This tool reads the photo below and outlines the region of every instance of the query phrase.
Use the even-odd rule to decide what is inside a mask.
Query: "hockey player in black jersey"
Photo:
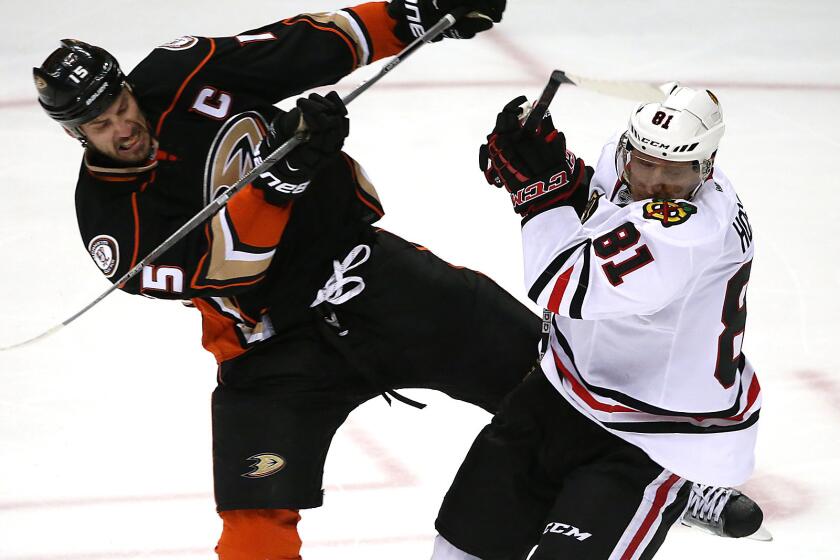
[[[84,245],[103,274],[113,282],[298,129],[304,123],[309,140],[235,196],[217,215],[171,248],[121,289],[134,294],[191,301],[203,317],[203,344],[218,360],[218,383],[212,402],[215,494],[224,529],[216,550],[222,560],[299,559],[298,510],[321,506],[323,465],[333,434],[355,407],[378,394],[401,398],[394,390],[404,387],[432,388],[492,411],[534,364],[539,325],[537,318],[486,276],[446,263],[424,248],[371,225],[383,214],[378,195],[359,164],[340,150],[349,130],[345,107],[336,94],[299,99],[293,111],[279,111],[273,104],[316,86],[334,83],[358,67],[396,53],[449,10],[464,6],[475,12],[447,31],[449,37],[468,38],[500,21],[506,0],[396,0],[368,3],[328,13],[303,14],[229,37],[186,36],[157,47],[127,77],[109,52],[79,41],[65,40],[33,74],[42,107],[85,147],[76,190],[77,217]]]

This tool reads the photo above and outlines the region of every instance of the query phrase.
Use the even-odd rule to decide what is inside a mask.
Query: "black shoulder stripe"
[[[360,61],[360,65],[365,65],[376,59],[376,55],[373,51],[374,47],[373,41],[364,22],[352,8],[348,8],[344,11],[349,14],[353,19],[362,31],[365,40],[369,48],[369,60]]]
[[[572,363],[572,365],[583,383],[589,388],[589,387],[585,382],[580,374],[580,371],[578,367],[572,350],[570,345],[555,321],[552,319],[552,324],[555,336],[557,341]]]
[[[590,263],[590,252],[591,240],[586,240],[583,256],[584,258],[581,272],[576,290],[571,301],[569,314],[572,319],[582,319],[582,306],[588,287]]]
[[[671,434],[675,433],[692,434],[705,434],[730,432],[743,430],[748,428],[755,424],[759,419],[759,415],[760,411],[756,411],[748,418],[742,422],[736,424],[724,425],[700,426],[686,422],[604,422],[603,426],[613,430],[626,432],[643,433]]]
[[[571,361],[579,380],[586,390],[594,395],[611,399],[623,405],[651,415],[675,417],[717,419],[727,419],[739,414],[744,389],[743,385],[739,385],[738,393],[732,406],[728,409],[717,411],[694,412],[674,411],[655,406],[634,398],[619,391],[594,385],[588,382],[578,367],[570,346],[559,328],[554,324],[554,333],[557,341]]]
[[[544,270],[537,279],[528,292],[528,296],[532,301],[536,301],[539,296],[547,286],[550,281],[561,269],[569,258],[576,250],[582,246],[591,243],[587,240],[573,246],[559,254]]]

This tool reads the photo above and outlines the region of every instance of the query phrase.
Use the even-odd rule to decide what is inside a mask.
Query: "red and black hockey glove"
[[[527,100],[523,95],[508,103],[498,115],[495,128],[487,138],[488,142],[480,147],[479,164],[489,184],[498,187],[503,187],[509,192],[515,212],[526,218],[547,209],[563,205],[572,206],[580,216],[587,202],[589,175],[582,160],[566,149],[565,134],[556,130],[549,114],[545,114],[536,131],[525,130],[522,125],[523,105]]]
[[[458,8],[464,8],[469,12],[462,17],[451,27],[433,41],[438,41],[445,37],[457,39],[471,39],[478,33],[490,29],[494,24],[500,22],[506,6],[506,0],[391,0],[388,7],[388,13],[395,21],[394,34],[404,43],[412,42],[447,14]]]
[[[275,150],[291,137],[303,126],[307,135],[307,140],[293,150],[283,159],[269,169],[252,182],[254,186],[263,190],[268,201],[275,204],[283,204],[304,193],[316,171],[329,159],[339,153],[349,132],[349,123],[346,107],[336,92],[331,92],[324,96],[314,94],[297,100],[297,107],[289,111],[280,111],[271,124],[267,137],[259,144],[254,162],[258,165]]]

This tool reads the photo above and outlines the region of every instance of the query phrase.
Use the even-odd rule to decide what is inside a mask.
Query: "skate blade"
[[[773,536],[765,526],[761,525],[758,530],[753,533],[741,538],[743,538],[765,542],[773,541]],[[681,525],[693,529],[698,530],[706,534],[717,537],[729,538],[719,534],[706,527],[698,525],[691,524],[684,521],[680,520]]]
[[[754,540],[766,542],[773,541],[773,536],[763,524],[756,532],[752,534],[747,536],[746,538]]]

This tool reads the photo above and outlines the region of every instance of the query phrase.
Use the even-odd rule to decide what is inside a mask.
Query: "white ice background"
[[[840,512],[840,367],[838,330],[840,267],[838,152],[840,148],[840,3],[831,0],[627,1],[510,0],[503,26],[475,40],[428,45],[350,106],[352,132],[346,150],[364,164],[388,210],[381,225],[432,250],[449,261],[483,271],[524,301],[518,223],[503,193],[487,186],[477,170],[477,149],[502,105],[520,93],[536,97],[553,67],[592,78],[684,83],[714,89],[723,104],[727,127],[717,161],[734,181],[754,228],[757,252],[750,285],[745,350],[758,369],[765,395],[755,475],[744,488],[763,505],[775,542],[721,540],[682,527],[671,531],[659,559],[838,559],[835,523]],[[214,361],[200,346],[199,313],[183,306],[116,293],[57,335],[31,347],[0,354],[0,559],[12,560],[209,559],[221,525],[212,501],[209,400],[214,383]],[[81,246],[72,196],[81,150],[36,106],[30,72],[66,36],[108,47],[129,70],[153,47],[183,34],[230,35],[301,12],[337,9],[331,0],[220,2],[214,0],[74,2],[0,0],[0,341],[1,346],[29,337],[65,319],[109,286]],[[326,507],[303,512],[304,559],[428,559],[438,504],[472,438],[489,417],[485,413],[430,391],[405,391],[430,405],[424,412],[375,400],[360,408],[339,432],[326,465]],[[563,86],[552,106],[555,124],[566,132],[570,148],[593,164],[603,141],[625,122],[633,103]],[[342,94],[371,72],[366,68],[339,84]]]

